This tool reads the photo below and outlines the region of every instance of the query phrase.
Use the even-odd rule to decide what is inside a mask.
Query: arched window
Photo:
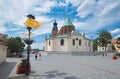
[[[81,45],[81,39],[79,39],[79,45]]]
[[[60,44],[60,45],[64,45],[64,39],[61,39]]]
[[[73,45],[75,45],[75,39],[73,39]]]

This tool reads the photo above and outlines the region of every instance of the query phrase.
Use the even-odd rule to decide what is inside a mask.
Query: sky
[[[114,38],[120,37],[120,0],[0,0],[0,33],[7,34],[9,38],[10,37],[20,37],[23,39],[28,37],[22,36],[21,37],[21,33],[28,33],[28,32],[25,25],[24,24],[25,20],[27,20],[27,15],[30,14],[34,15],[36,19],[37,20],[43,23],[43,25],[36,29],[32,29],[32,31],[34,34],[34,35],[30,37],[35,41],[32,45],[32,48],[37,48],[42,49],[44,46],[45,39],[46,35],[48,37],[50,36],[53,25],[54,20],[55,22],[55,17],[58,24],[58,28],[59,30],[62,26],[64,22],[66,17],[69,17],[71,20],[76,29],[77,30],[81,33],[85,33],[87,38],[91,39],[95,39],[98,35],[97,34],[100,30],[104,29],[111,33],[111,34],[113,37]]]

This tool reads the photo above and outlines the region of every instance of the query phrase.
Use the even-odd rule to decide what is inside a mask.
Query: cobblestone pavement
[[[46,55],[42,55],[42,57],[38,57],[37,61],[36,59],[35,61],[34,54],[31,54],[30,59],[32,70],[30,74],[30,76],[25,76],[24,74],[18,75],[15,72],[16,68],[16,64],[21,60],[18,58],[9,59],[9,62],[1,64],[0,66],[0,70],[2,69],[2,71],[0,71],[0,75],[0,79],[120,79],[120,58],[116,60],[113,60],[112,58],[112,54],[108,54],[107,56],[102,57],[101,55],[95,56],[73,56],[69,54],[58,54]],[[4,76],[3,74],[1,73],[4,73]],[[7,68],[8,67],[10,68]],[[1,75],[2,74],[2,77]]]

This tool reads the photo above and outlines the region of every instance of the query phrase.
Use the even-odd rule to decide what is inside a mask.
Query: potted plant
[[[18,64],[16,72],[18,74],[24,74],[26,70],[27,63],[27,59],[22,59],[20,63]],[[31,64],[29,68],[30,68],[30,72],[31,70]]]
[[[21,74],[25,73],[26,64],[27,60],[26,59],[22,59],[20,63],[18,64],[16,72],[17,74]]]
[[[28,45],[29,43],[29,45],[33,43],[34,41],[33,40],[25,39],[24,38],[24,42]]]

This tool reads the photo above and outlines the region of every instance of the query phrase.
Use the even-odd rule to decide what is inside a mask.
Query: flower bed
[[[24,74],[26,69],[27,63],[27,59],[22,59],[20,63],[18,65],[16,70],[16,74]],[[31,68],[30,66],[30,70],[31,72]]]

